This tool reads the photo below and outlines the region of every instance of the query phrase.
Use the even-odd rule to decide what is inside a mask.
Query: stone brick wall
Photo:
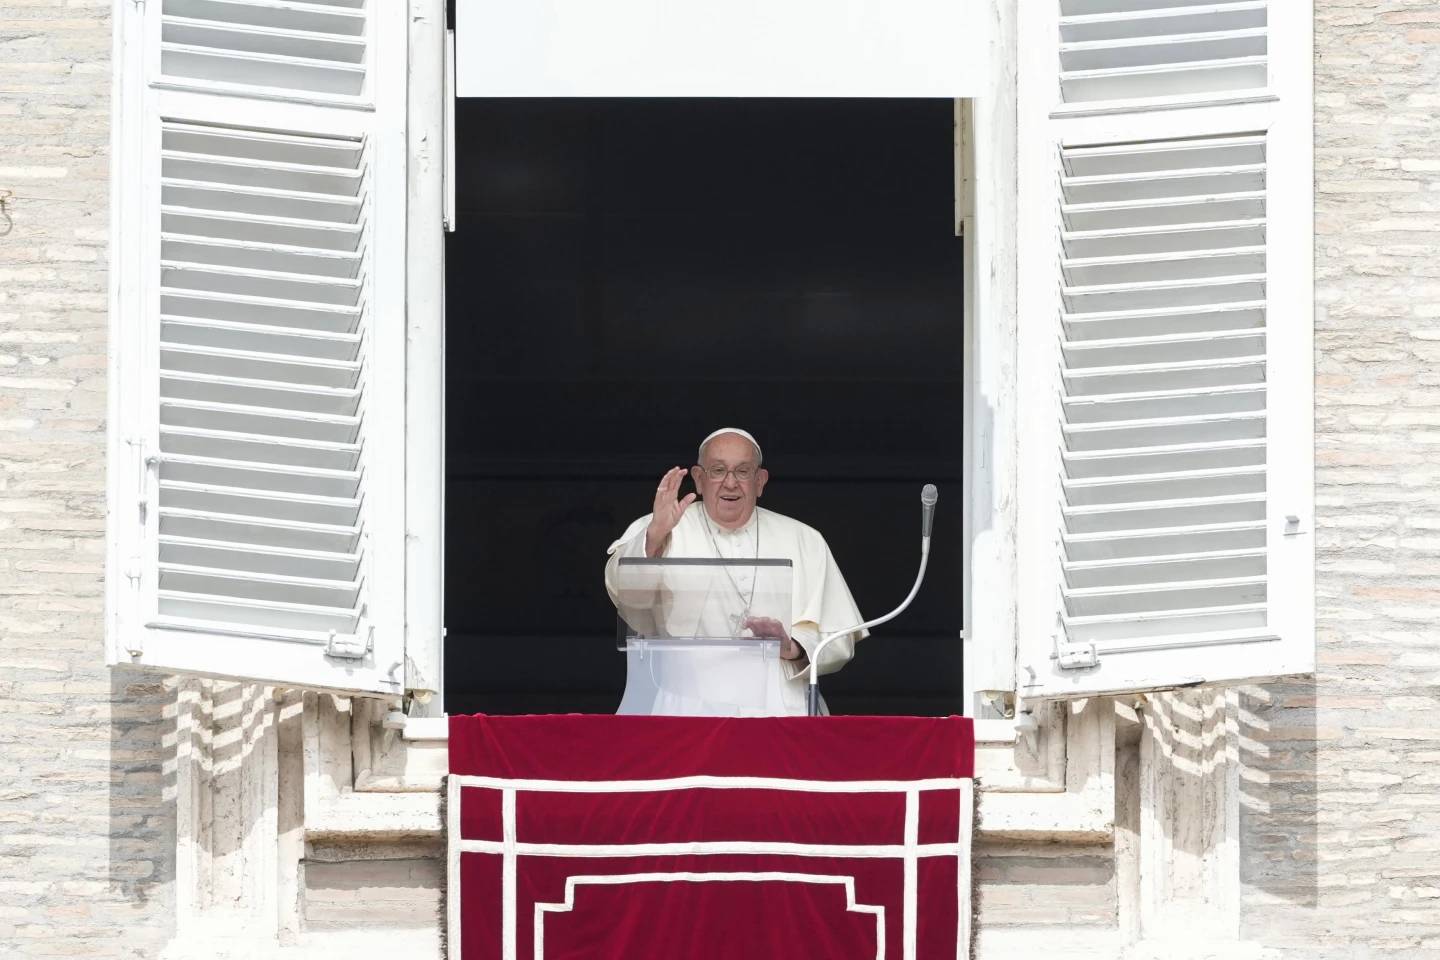
[[[1434,957],[1440,954],[1440,364],[1440,7],[1431,0],[1320,0],[1316,6],[1316,354],[1318,671],[1314,681],[1250,691],[1243,791],[1246,933],[1267,943],[1295,945],[1297,955],[1351,957]]]
[[[105,455],[110,27],[109,0],[9,0],[0,6],[0,191],[9,192],[0,219],[0,770],[0,956],[149,956],[165,935],[172,910],[173,826],[162,797],[166,772],[160,760],[171,696],[161,683],[110,675],[103,657],[103,556]]]
[[[332,928],[361,929],[369,927],[434,928],[443,906],[440,893],[446,864],[443,845],[438,842],[410,852],[417,855],[394,857],[378,843],[365,849],[341,851],[341,858],[331,861],[322,859],[329,851],[311,848],[305,865],[304,920],[306,931],[321,931]],[[387,859],[374,856],[383,851]]]

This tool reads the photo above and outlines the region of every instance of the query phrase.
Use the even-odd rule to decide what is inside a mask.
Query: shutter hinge
[[[117,610],[116,619],[116,630],[127,655],[133,660],[137,660],[143,656],[144,650],[143,644],[145,629],[134,625],[129,629],[122,629],[122,619]],[[127,574],[130,578],[134,587],[138,590],[140,583],[138,571],[139,558],[133,558],[127,566]],[[135,573],[131,574],[131,568],[135,568]]]
[[[142,515],[148,511],[153,489],[152,478],[156,477],[159,465],[163,458],[156,454],[151,454],[142,458],[141,469],[139,504]]]
[[[374,625],[362,627],[361,632],[354,634],[340,634],[333,630],[329,632],[326,649],[326,656],[344,659],[363,659],[373,648]]]
[[[1052,638],[1054,652],[1052,656],[1060,669],[1083,669],[1098,666],[1099,660],[1096,644],[1092,641],[1075,642],[1069,639],[1065,627],[1063,613],[1056,617],[1055,627]],[[1062,594],[1061,609],[1064,610]]]
[[[164,459],[162,455],[155,453],[146,454],[146,442],[142,437],[127,438],[126,443],[133,448],[137,474],[137,501],[141,519],[145,517],[149,508],[152,491],[152,479]]]
[[[127,438],[125,442],[132,448],[137,471],[137,491],[138,519],[142,526],[146,524],[149,507],[152,471],[158,465],[160,457],[153,454],[146,456],[146,439],[137,436]],[[142,588],[145,566],[143,555],[135,552],[126,558],[122,573],[129,581],[132,591],[138,594]],[[126,652],[133,660],[143,656],[143,628],[124,631],[123,644]]]
[[[1060,669],[1082,669],[1098,666],[1099,660],[1097,648],[1094,642],[1057,642],[1055,658]]]
[[[139,659],[143,654],[143,645],[144,629],[121,630],[122,621],[117,609],[116,620],[116,629],[127,654],[133,659]],[[123,574],[129,581],[133,591],[139,593],[142,583],[143,564],[140,555],[132,555],[126,559]]]

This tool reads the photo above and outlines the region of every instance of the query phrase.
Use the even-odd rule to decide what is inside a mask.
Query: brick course
[[[164,803],[166,708],[174,696],[160,681],[108,672],[103,655],[103,598],[109,126],[111,25],[108,2],[8,2],[0,8],[0,189],[11,193],[0,221],[0,617],[0,755],[0,956],[152,957],[168,934],[173,906],[174,841],[173,807]]]
[[[1243,818],[1244,925],[1246,934],[1305,956],[1420,958],[1440,955],[1440,773],[1440,452],[1440,162],[1440,92],[1440,9],[1430,2],[1322,2],[1316,6],[1316,331],[1317,673],[1314,680],[1248,691]]]

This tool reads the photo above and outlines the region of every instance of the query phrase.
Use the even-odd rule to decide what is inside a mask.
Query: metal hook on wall
[[[13,192],[9,190],[0,189],[0,218],[3,218],[3,225],[0,225],[0,236],[8,235],[13,228],[13,219],[8,208],[8,203],[13,197]]]

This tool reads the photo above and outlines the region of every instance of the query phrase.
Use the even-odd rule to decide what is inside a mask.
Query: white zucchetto
[[[714,431],[702,440],[699,446],[697,454],[697,462],[703,458],[704,447],[712,440],[724,434],[735,434],[747,440],[755,448],[757,461],[764,461],[760,446],[752,434],[743,429],[732,427],[724,427]]]

